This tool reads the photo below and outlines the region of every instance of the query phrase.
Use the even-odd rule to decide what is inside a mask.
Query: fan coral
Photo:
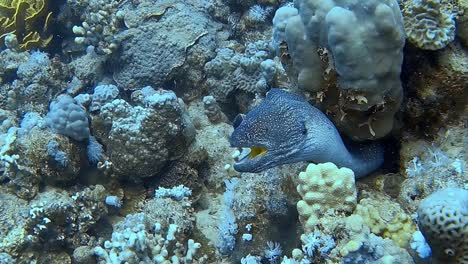
[[[35,48],[47,46],[52,39],[52,35],[48,35],[46,34],[52,13],[48,11],[47,4],[47,0],[0,0],[0,40],[4,39],[7,35],[12,34],[16,35],[20,50],[29,50]]]

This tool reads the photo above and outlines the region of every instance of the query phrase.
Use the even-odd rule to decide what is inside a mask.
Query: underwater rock
[[[94,254],[94,248],[89,246],[78,246],[73,252],[73,263],[80,264],[95,264],[96,260]]]
[[[132,181],[138,181],[142,178],[157,175],[171,161],[181,158],[194,136],[189,131],[191,127],[191,121],[185,118],[184,107],[178,100],[173,92],[164,90],[156,91],[150,87],[146,87],[137,92],[142,96],[132,96],[136,100],[144,100],[133,106],[120,98],[104,105],[101,109],[100,116],[105,124],[111,125],[106,142],[106,153],[112,163],[114,177],[128,179]]]
[[[465,168],[468,163],[468,157],[466,147],[468,140],[468,136],[466,130],[463,126],[453,126],[441,131],[434,140],[411,139],[403,140],[400,152],[401,173],[406,179],[402,182],[398,200],[405,208],[415,211],[417,207],[418,202],[432,193],[440,189],[450,187],[455,187],[462,188],[468,184],[468,173]]]
[[[164,198],[160,197],[161,198],[155,197],[144,204],[142,210],[145,214],[145,221],[146,225],[150,226],[155,223],[159,223],[163,229],[169,228],[170,224],[176,224],[180,233],[188,234],[193,231],[194,224],[195,220],[194,213],[190,196],[185,196],[180,200],[175,199],[168,197]]]
[[[461,118],[465,115],[466,107],[468,103],[468,91],[467,87],[468,79],[468,50],[458,43],[451,43],[444,49],[433,53],[429,56],[414,49],[408,49],[408,54],[404,65],[406,77],[408,79],[407,86],[408,99],[404,103],[404,123],[406,128],[414,133],[424,137],[432,138],[437,135],[440,129],[461,122]]]
[[[39,183],[45,183],[58,185],[75,180],[78,176],[80,168],[80,153],[82,150],[79,146],[73,143],[66,137],[55,134],[50,131],[36,126],[29,130],[29,133],[23,135],[19,134],[16,138],[9,153],[18,156],[12,165],[8,167],[4,174],[10,181],[8,185],[15,188],[15,193],[20,197],[29,199],[35,196],[38,191]],[[56,143],[56,151],[60,151],[61,155],[56,156],[48,151],[48,145],[51,141]]]
[[[106,59],[104,56],[96,54],[93,49],[85,54],[79,57],[72,61],[69,65],[71,73],[80,83],[78,89],[73,89],[74,93],[78,93],[83,88],[87,86],[92,86],[99,82],[102,77],[105,70],[105,65]],[[74,85],[70,82],[70,86]]]
[[[202,101],[192,102],[188,108],[188,113],[193,122],[197,132],[193,143],[188,150],[188,156],[198,157],[204,155],[198,159],[206,161],[204,171],[205,169],[210,177],[206,179],[208,188],[216,189],[221,187],[225,178],[228,177],[228,173],[225,168],[226,164],[231,164],[232,160],[231,155],[233,151],[229,143],[229,136],[233,130],[232,126],[222,122],[217,124],[211,124],[204,112],[204,107]],[[203,154],[207,152],[207,157]]]
[[[142,2],[125,10],[127,29],[115,37],[120,46],[119,52],[116,58],[118,67],[113,74],[114,79],[120,87],[126,90],[133,90],[148,85],[160,87],[166,82],[169,74],[177,68],[182,66],[186,59],[188,50],[195,45],[204,36],[211,33],[212,28],[211,22],[205,14],[190,7],[190,5],[175,1],[162,7],[156,6],[162,13],[152,13],[152,9],[147,9],[149,1],[140,1]]]
[[[7,193],[5,189],[1,187],[0,200],[1,200],[0,207],[0,251],[8,253],[14,256],[18,255],[22,246],[24,246],[25,241],[20,241],[20,235],[16,238],[12,239],[14,235],[14,230],[18,227],[24,226],[29,212],[27,201],[19,198],[13,194]]]

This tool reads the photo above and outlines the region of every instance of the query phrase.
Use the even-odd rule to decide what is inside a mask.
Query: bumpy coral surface
[[[77,264],[161,263],[165,264],[212,263],[260,263],[307,264],[341,263],[406,264],[467,262],[466,202],[462,196],[429,194],[448,187],[460,188],[466,193],[468,156],[466,152],[468,57],[466,46],[467,3],[463,0],[294,0],[156,0],[0,0],[0,264],[22,263]],[[359,140],[357,152],[368,160],[383,157],[363,150],[364,141],[385,146],[385,162],[379,171],[355,181],[360,172],[349,164],[340,169],[320,150],[321,164],[313,165],[318,159],[276,166],[259,173],[238,172],[236,164],[248,151],[229,140],[240,117],[258,105],[266,94],[274,95],[274,86],[299,95],[322,111],[335,125],[347,148]],[[291,129],[291,117],[305,113],[290,110],[290,105],[277,102],[280,110],[273,117],[266,115],[264,132],[279,127],[277,137],[283,144],[289,131],[302,135],[314,135],[307,123],[299,122]],[[257,140],[250,151],[252,158],[269,158],[273,152],[283,156],[302,148],[297,144],[286,150]],[[405,45],[405,25],[410,42],[421,41],[432,50],[434,45],[445,48],[432,52],[413,44]],[[311,140],[306,151],[316,153],[316,141]],[[257,131],[246,131],[245,138],[255,137]],[[409,235],[418,234],[409,248]],[[398,6],[404,8],[405,24]],[[453,20],[457,29],[454,37]]]
[[[155,175],[166,165],[169,160],[180,158],[187,146],[193,138],[188,132],[190,125],[183,117],[184,113],[182,108],[173,92],[163,91],[155,91],[150,87],[146,88],[151,93],[143,96],[143,101],[148,107],[140,105],[133,106],[121,99],[117,99],[103,106],[100,115],[104,122],[112,126],[108,132],[108,141],[107,145],[109,160],[113,165],[114,172],[116,177],[122,177],[136,181],[141,178],[149,177]]]
[[[455,22],[452,15],[449,10],[446,10],[440,0],[413,0],[405,2],[404,16],[405,18],[405,28],[408,40],[415,45],[420,48],[428,50],[437,50],[443,48],[455,38]]]
[[[319,219],[330,210],[336,213],[341,212],[352,212],[356,204],[357,195],[356,194],[354,175],[351,169],[343,168],[338,168],[332,163],[325,163],[323,164],[309,164],[306,171],[299,173],[297,190],[303,199],[297,203],[297,207],[304,229],[310,232],[315,226],[319,224]]]
[[[439,261],[450,263],[465,263],[468,259],[468,191],[460,188],[446,188],[432,194],[421,202],[418,209],[418,222],[422,232],[431,247],[434,257]]]
[[[390,263],[406,263],[410,264],[414,262],[408,252],[397,246],[391,239],[384,239],[371,233],[363,218],[358,215],[354,214],[344,219],[344,223],[337,229],[335,235],[341,239],[337,244],[336,248],[332,250],[331,255],[332,258],[339,257],[340,261],[334,260],[340,263],[377,263],[381,264]]]
[[[392,239],[396,245],[405,248],[408,244],[412,234],[416,229],[416,227],[409,215],[404,212],[398,204],[392,201],[387,197],[375,193],[369,195],[369,197],[360,200],[356,208],[355,213],[363,217],[364,222],[368,225],[372,233],[383,237]]]
[[[289,73],[293,80],[297,79],[297,85],[301,90],[310,92],[313,97],[317,98],[317,104],[328,112],[338,128],[347,135],[358,140],[381,138],[389,133],[393,127],[393,120],[402,100],[402,89],[399,78],[403,57],[404,35],[403,22],[397,2],[392,0],[379,1],[375,0],[354,2],[337,0],[328,2],[308,0],[295,2],[296,12],[290,7],[282,7],[275,13],[273,43],[278,52],[282,50],[285,43],[287,52],[281,52],[278,56],[287,57],[291,55],[294,70]],[[334,69],[339,77],[337,83],[333,83],[333,76],[329,75],[330,69]],[[324,84],[320,84],[322,78],[326,78]]]
[[[265,61],[273,56],[268,49],[268,44],[261,41],[253,43],[249,43],[243,53],[239,53],[232,49],[226,48],[219,50],[216,57],[205,65],[205,70],[208,75],[207,83],[210,89],[210,93],[218,100],[224,101],[231,92],[237,90],[252,93],[266,93],[269,84],[271,85],[275,75],[276,69],[273,63],[269,75],[267,69],[261,69],[264,64],[266,68]]]
[[[118,57],[118,63],[119,67],[114,74],[114,79],[120,86],[127,90],[134,90],[142,87],[146,85],[161,85],[166,81],[168,76],[174,69],[183,65],[186,58],[186,53],[189,48],[193,46],[200,38],[208,33],[205,28],[209,28],[207,19],[205,14],[196,11],[184,6],[175,5],[167,11],[162,7],[158,7],[160,13],[147,13],[152,11],[146,10],[149,1],[144,1],[137,6],[125,10],[127,16],[130,21],[126,22],[130,29],[123,32],[118,36],[116,36],[118,43],[121,43],[121,53]],[[149,23],[143,23],[144,16],[148,19]],[[155,12],[156,10],[149,9]],[[132,16],[134,19],[130,20]]]
[[[142,263],[204,263],[206,257],[196,257],[196,254],[201,245],[190,238],[185,247],[183,240],[178,238],[177,234],[179,230],[177,225],[171,224],[169,228],[162,228],[159,223],[155,223],[151,226],[145,225],[145,213],[138,213],[140,214],[129,215],[123,220],[114,225],[114,230],[112,234],[112,239],[105,242],[104,247],[98,246],[94,249],[94,253],[98,259],[98,263]]]

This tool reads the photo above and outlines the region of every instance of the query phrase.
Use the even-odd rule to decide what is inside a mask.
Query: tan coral
[[[300,173],[298,179],[297,191],[301,195],[302,199],[297,204],[297,209],[299,213],[301,223],[302,223],[306,232],[310,232],[323,221],[319,220],[325,215],[333,215],[338,216],[344,212],[352,212],[356,204],[357,197],[356,192],[354,175],[353,171],[347,168],[339,168],[332,163],[316,164],[309,164],[306,170]]]
[[[455,22],[449,10],[446,9],[440,0],[414,0],[412,1],[406,1],[403,12],[405,23],[405,29],[408,40],[419,48],[427,50],[437,50],[443,48],[455,38]]]

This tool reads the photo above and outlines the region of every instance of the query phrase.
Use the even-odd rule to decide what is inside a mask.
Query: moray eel
[[[348,149],[334,125],[322,112],[308,103],[304,98],[280,89],[272,89],[267,94],[265,99],[244,116],[237,116],[233,122],[234,130],[230,138],[231,147],[244,148],[250,148],[251,152],[234,164],[234,169],[240,172],[259,172],[280,165],[304,161],[311,161],[317,163],[332,162],[339,167],[346,167],[353,170],[356,178],[364,176],[379,168],[384,161],[383,148],[379,143],[374,142],[367,145],[361,145]]]

